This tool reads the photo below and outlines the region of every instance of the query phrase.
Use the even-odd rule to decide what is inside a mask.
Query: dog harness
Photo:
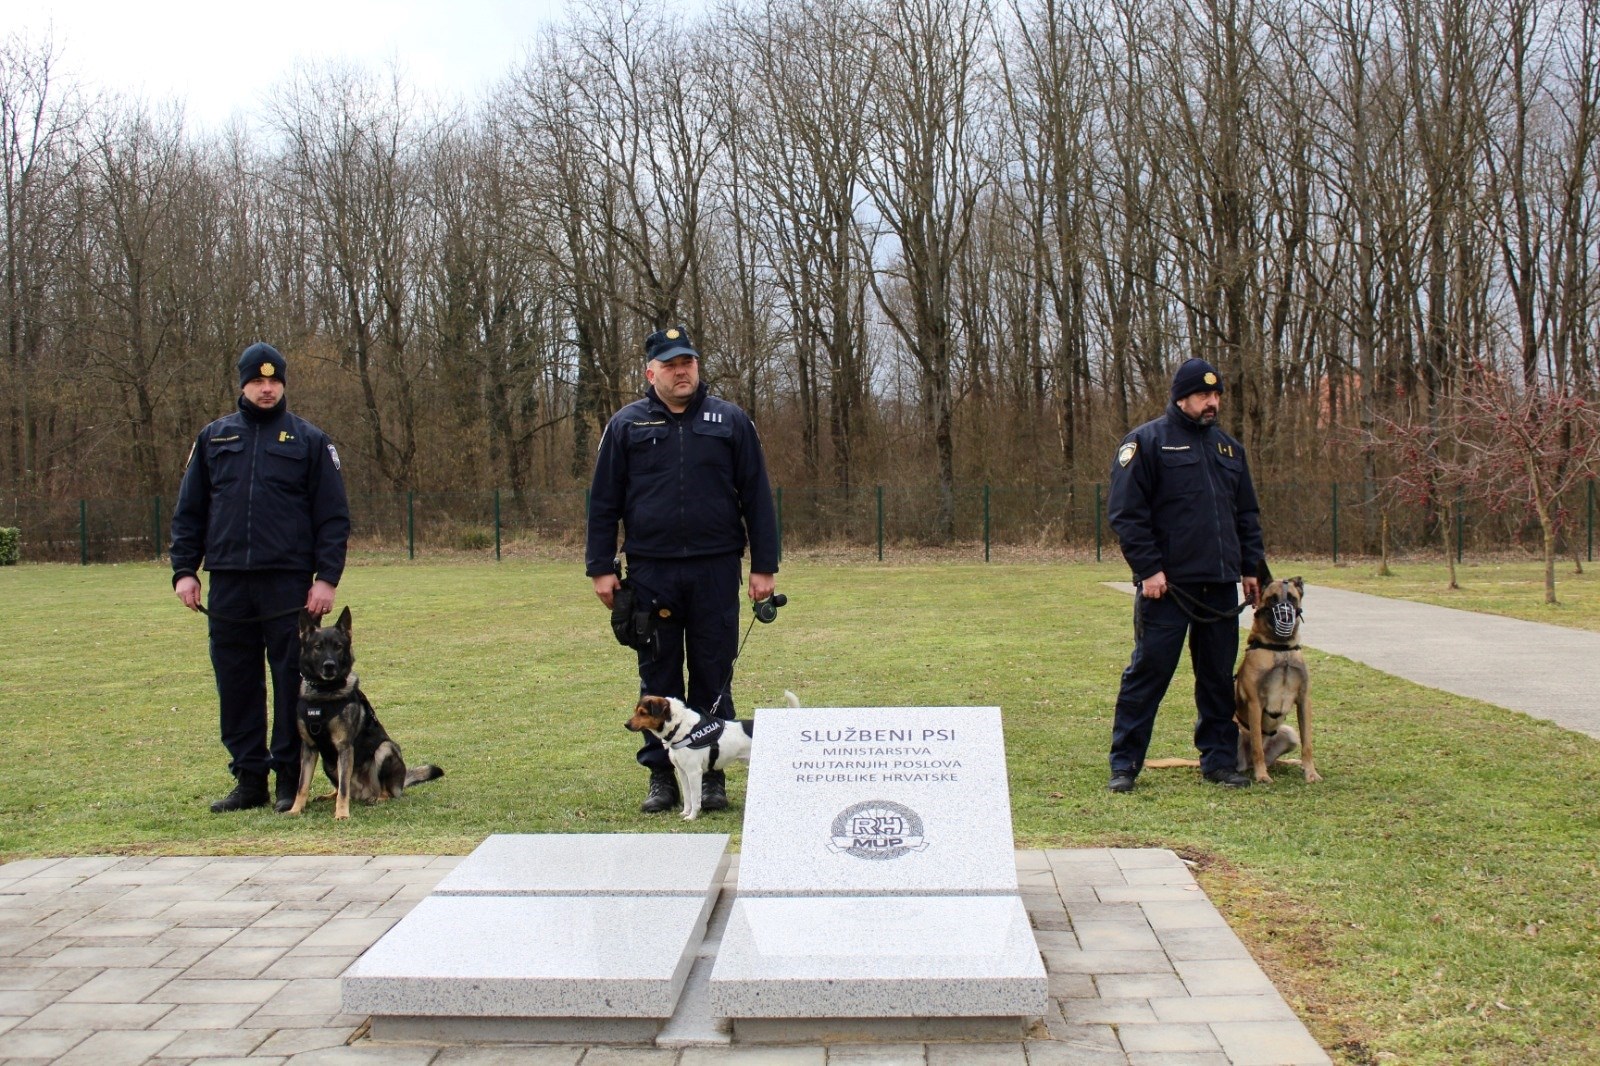
[[[727,723],[723,718],[707,718],[684,738],[673,743],[671,747],[678,748],[685,747],[699,749],[716,746]]]

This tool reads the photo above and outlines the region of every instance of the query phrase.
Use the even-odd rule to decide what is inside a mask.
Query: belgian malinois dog
[[[319,627],[316,618],[302,609],[299,619],[301,690],[297,716],[302,749],[298,792],[288,814],[299,815],[306,807],[319,755],[335,791],[335,819],[349,819],[351,797],[372,804],[401,796],[406,787],[443,776],[443,769],[427,764],[407,770],[399,745],[390,738],[377,717],[354,672],[351,611],[346,606],[333,626]]]
[[[1270,783],[1269,768],[1298,745],[1302,750],[1300,762],[1306,782],[1321,781],[1313,762],[1309,675],[1298,637],[1304,588],[1302,577],[1271,581],[1262,592],[1254,614],[1246,650],[1235,677],[1235,719],[1239,729],[1238,772],[1252,772],[1256,783]],[[1291,707],[1297,711],[1299,734],[1285,720]]]

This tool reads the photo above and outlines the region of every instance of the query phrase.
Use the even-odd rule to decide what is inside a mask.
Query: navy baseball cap
[[[286,361],[280,352],[269,344],[258,342],[246,348],[241,355],[237,364],[240,388],[254,378],[276,379],[281,382],[286,382]]]
[[[693,346],[685,327],[679,325],[653,332],[646,338],[644,344],[647,361],[666,362],[673,359],[686,356],[698,359],[700,354]]]

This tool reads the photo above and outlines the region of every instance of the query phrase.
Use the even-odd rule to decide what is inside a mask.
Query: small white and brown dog
[[[667,752],[675,772],[683,807],[682,819],[695,820],[700,813],[703,775],[708,771],[723,769],[734,761],[749,761],[752,744],[753,722],[715,718],[700,714],[675,697],[645,695],[640,698],[626,726],[632,732],[646,731],[655,735]]]

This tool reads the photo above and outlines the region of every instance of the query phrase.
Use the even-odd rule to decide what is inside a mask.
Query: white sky
[[[56,43],[63,74],[91,91],[112,90],[157,103],[182,100],[191,130],[217,129],[237,111],[247,118],[298,59],[316,62],[338,58],[381,70],[393,58],[416,89],[448,99],[477,100],[516,65],[542,25],[563,21],[567,0],[226,0],[0,0],[0,35],[20,34],[36,43],[50,38]],[[700,5],[680,0],[671,6],[682,12]]]

